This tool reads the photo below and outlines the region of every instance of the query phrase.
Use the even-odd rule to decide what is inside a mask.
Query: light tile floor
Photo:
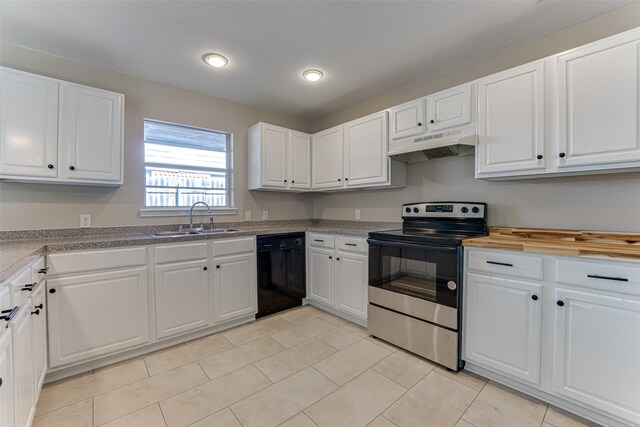
[[[226,331],[55,383],[44,387],[38,405],[33,427],[178,427],[182,426],[215,427],[283,426],[290,427],[354,427],[433,426],[482,427],[577,427],[595,425],[546,404],[464,371],[454,373],[369,336],[365,329],[310,306],[304,306]]]

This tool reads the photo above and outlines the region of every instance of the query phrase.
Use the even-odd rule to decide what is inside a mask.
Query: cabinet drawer
[[[207,243],[174,244],[155,247],[155,263],[161,263],[176,262],[201,259],[207,259]]]
[[[216,241],[214,243],[214,256],[218,256],[232,254],[248,252],[255,252],[255,239],[252,237],[248,238],[227,239]]]
[[[484,251],[470,250],[467,255],[468,259],[468,269],[476,271],[539,280],[543,280],[543,260],[541,257],[515,254],[514,253],[495,251]]]
[[[44,278],[45,274],[44,271],[46,271],[45,268],[45,257],[43,256],[39,258],[31,265],[32,276],[32,280],[37,283]]]
[[[32,275],[30,267],[27,267],[7,282],[11,291],[12,297],[11,306],[21,306],[29,297],[36,284],[32,281]]]
[[[368,244],[366,240],[367,239],[351,237],[339,236],[337,238],[337,248],[340,250],[368,254]]]
[[[13,307],[11,303],[11,295],[10,290],[8,286],[0,285],[0,311],[10,310]],[[4,329],[1,326],[4,326],[4,324],[1,324],[0,329]]]
[[[574,285],[592,288],[623,292],[627,293],[640,294],[640,264],[620,262],[587,261],[566,259],[556,259],[555,264],[555,281],[559,283]]]
[[[334,248],[335,245],[334,236],[332,235],[313,233],[308,233],[308,239],[310,246],[330,248]]]
[[[146,265],[146,247],[124,248],[123,249],[95,250],[83,252],[55,253],[48,255],[48,263],[49,267],[48,274],[53,275],[100,270],[123,268],[137,266]]]

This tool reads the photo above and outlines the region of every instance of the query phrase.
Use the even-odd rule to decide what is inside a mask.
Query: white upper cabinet
[[[312,189],[334,189],[343,187],[343,126],[338,126],[312,135]]]
[[[1,112],[0,127],[0,176],[10,175],[25,177],[38,177],[55,178],[57,174],[58,153],[57,146],[58,120],[58,81],[5,68],[0,68],[0,108]]]
[[[388,140],[388,130],[387,126],[388,120],[387,112],[383,111],[348,123],[344,127],[344,180],[347,187],[363,186],[387,182],[389,173]]]
[[[472,84],[466,84],[436,93],[427,97],[428,109],[428,120],[427,124],[429,131],[434,133],[447,129],[468,124],[472,122]]]
[[[545,169],[544,155],[545,139],[545,92],[544,61],[538,61],[489,76],[478,81],[478,141],[476,151],[476,176],[481,177],[488,175],[519,172]]]
[[[559,108],[559,150],[556,154],[559,168],[567,168],[591,165],[602,165],[640,161],[640,31],[634,30],[567,52],[556,57],[557,65]]]
[[[293,189],[306,190],[311,190],[311,136],[300,132],[293,131],[289,131],[288,156],[289,160],[288,167],[289,186]]]
[[[123,147],[124,95],[107,91],[4,68],[0,68],[2,84],[1,105],[0,178],[27,181],[38,181],[71,184],[118,185],[123,181],[122,157]]]
[[[421,98],[416,100],[405,103],[390,109],[390,138],[394,140],[398,140],[418,135],[426,131],[425,117],[426,111],[426,107],[425,98]]]
[[[258,123],[249,129],[249,189],[253,190],[257,189],[268,190],[286,191],[290,190],[297,191],[309,190],[311,186],[311,160],[310,135],[265,123]]]

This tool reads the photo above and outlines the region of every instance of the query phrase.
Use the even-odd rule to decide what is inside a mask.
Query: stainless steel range
[[[460,357],[460,336],[463,269],[463,255],[462,240],[487,234],[487,204],[471,202],[428,202],[403,205],[403,229],[369,233],[369,284],[368,329],[370,334],[431,360],[453,370],[457,370],[463,366]]]

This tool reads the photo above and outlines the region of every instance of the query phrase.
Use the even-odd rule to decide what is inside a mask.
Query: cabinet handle
[[[2,387],[3,381],[2,377],[0,377],[0,387]]]
[[[33,282],[35,283],[25,285],[25,286],[20,289],[23,291],[27,291],[31,292],[33,289],[33,285],[34,287],[37,283],[38,282]]]
[[[534,295],[531,296],[531,299],[535,301],[539,300],[538,299],[538,296],[534,294]]]
[[[419,122],[418,121],[417,126],[421,127],[423,125],[421,124],[423,123]]]
[[[358,244],[350,243],[345,243],[345,246],[351,246],[356,247],[357,245]]]
[[[73,166],[69,166],[69,170],[74,171],[75,169],[75,167]]]
[[[559,157],[562,158],[563,158],[567,155],[563,152],[561,152],[560,154],[559,152]]]
[[[295,180],[292,180],[291,182],[292,184],[295,183]]]
[[[435,120],[431,119],[430,122],[431,124],[435,124]]]
[[[19,308],[20,307],[16,306],[13,309],[9,310],[3,310],[2,313],[5,316],[0,316],[0,320],[4,320],[9,323],[18,312]]]
[[[336,260],[339,261],[340,259],[340,257],[337,257]]]
[[[47,267],[43,268],[39,270],[38,271],[39,274],[46,274],[49,268],[50,267]]]
[[[220,265],[216,265],[216,269],[220,269],[221,266]]]
[[[284,183],[287,183],[287,180],[285,178]]]
[[[345,178],[345,181],[348,181],[349,179],[350,178]]]
[[[487,264],[490,264],[504,266],[513,267],[513,264],[507,263],[498,262],[492,261],[486,261]]]
[[[43,309],[43,303],[42,303],[38,305],[33,308],[39,309]]]
[[[53,294],[56,293],[56,289],[54,288],[53,288],[49,290],[49,293]]]
[[[204,266],[206,267],[203,267],[203,270],[206,271],[208,270],[208,267]]]
[[[537,159],[539,160],[543,159],[543,155],[539,154],[538,156],[537,154]]]
[[[34,315],[38,315],[40,314],[40,310],[38,309],[34,310],[36,311],[31,312],[31,315],[36,314]]]
[[[339,178],[338,177],[338,182],[341,182],[343,180]]]
[[[605,276],[595,275],[587,275],[588,278],[600,279],[607,280],[623,282],[627,282],[630,281],[626,278],[616,277]]]
[[[52,164],[48,164],[47,167],[49,169],[54,169],[54,165]]]
[[[557,305],[561,307],[565,305],[565,304],[562,300],[558,300],[557,303]]]
[[[314,240],[315,242],[319,242],[323,243],[324,241],[325,240],[315,239]]]
[[[333,257],[331,256],[329,256],[329,259],[333,259]]]

